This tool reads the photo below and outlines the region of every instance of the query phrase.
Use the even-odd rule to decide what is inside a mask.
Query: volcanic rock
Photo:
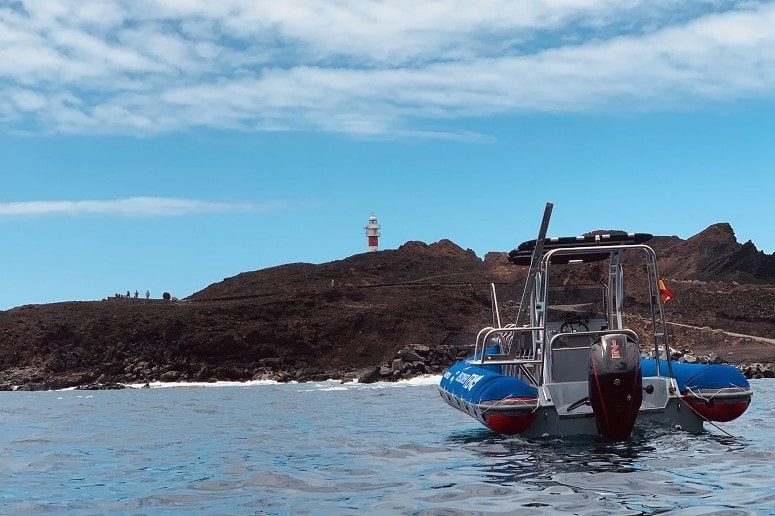
[[[413,349],[409,348],[404,348],[398,352],[398,355],[401,360],[405,362],[413,362],[422,361],[422,357]]]
[[[380,380],[380,366],[369,368],[359,375],[357,379],[358,383],[364,384],[368,384],[373,383]]]
[[[768,255],[758,250],[751,241],[741,244],[737,240],[731,226],[727,223],[719,223],[710,226],[700,233],[684,241],[674,237],[670,238],[660,237],[654,247],[660,257],[660,267],[662,274],[673,279],[747,283],[761,283],[770,284],[775,283],[775,255]]]

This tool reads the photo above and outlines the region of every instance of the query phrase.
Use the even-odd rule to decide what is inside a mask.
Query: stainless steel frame
[[[643,244],[621,244],[552,249],[546,252],[540,260],[540,267],[536,272],[529,292],[530,302],[530,325],[519,327],[510,324],[503,327],[486,327],[479,332],[476,338],[473,358],[468,362],[481,365],[491,364],[524,366],[542,365],[531,375],[540,382],[544,377],[552,349],[550,344],[560,336],[585,334],[597,335],[628,332],[638,339],[634,331],[623,328],[622,313],[624,296],[622,260],[625,249],[639,249],[646,256],[653,338],[654,342],[654,358],[660,358],[659,348],[663,349],[668,369],[667,376],[672,376],[672,367],[662,304],[658,291],[658,272],[655,253],[651,247]],[[608,330],[591,332],[557,333],[547,343],[546,313],[549,288],[549,267],[553,256],[572,255],[609,252],[609,278],[606,290]],[[514,344],[514,333],[532,333],[532,344],[527,355],[518,356],[519,350]],[[494,335],[501,337],[500,342],[505,352],[497,355],[485,355],[488,339]],[[493,299],[497,301],[494,283],[491,287]],[[658,364],[657,370],[658,376],[664,376]],[[499,312],[496,320],[501,320]]]

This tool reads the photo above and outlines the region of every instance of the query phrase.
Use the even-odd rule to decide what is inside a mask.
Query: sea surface
[[[754,399],[745,416],[723,426],[734,438],[711,428],[701,436],[655,428],[640,430],[628,443],[608,444],[592,438],[527,440],[494,435],[470,418],[446,405],[436,392],[437,377],[401,383],[364,385],[329,382],[298,384],[262,384],[159,388],[116,391],[0,392],[0,514],[58,513],[79,514],[121,513],[316,514],[468,514],[473,513],[566,514],[775,514],[775,380],[753,380]]]

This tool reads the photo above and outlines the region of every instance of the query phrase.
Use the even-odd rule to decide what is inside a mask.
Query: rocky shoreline
[[[423,345],[413,345],[400,349],[392,359],[382,364],[355,370],[322,372],[273,370],[264,368],[253,373],[249,378],[245,375],[235,381],[245,382],[259,380],[275,381],[279,383],[323,381],[337,379],[343,383],[355,381],[362,384],[369,384],[377,382],[393,382],[415,378],[424,375],[440,375],[452,364],[471,355],[473,349],[469,346],[445,346],[431,347]],[[141,376],[131,374],[127,377],[114,377],[107,381],[103,375],[90,380],[89,375],[72,378],[47,380],[39,377],[16,384],[6,381],[0,384],[0,391],[32,391],[69,389],[82,390],[116,390],[128,388],[139,383],[146,387],[153,383],[214,383],[222,380],[206,374],[198,374],[193,377],[171,370],[156,374],[143,363],[139,363],[135,369],[140,369]],[[756,362],[747,364],[733,364],[749,379],[775,378],[775,362]],[[709,364],[728,364],[717,354],[698,355],[687,349],[681,350],[671,349],[672,359],[688,363]],[[641,356],[651,356],[645,350]]]
[[[85,390],[110,390],[128,388],[130,384],[171,383],[214,383],[220,381],[237,381],[244,382],[260,380],[276,381],[280,383],[322,381],[339,378],[341,382],[356,381],[366,383],[405,380],[427,374],[440,374],[453,363],[469,355],[471,349],[467,346],[442,345],[432,348],[421,344],[401,349],[390,364],[356,369],[330,370],[304,370],[290,371],[274,368],[278,361],[266,361],[264,365],[252,372],[246,369],[227,371],[202,368],[192,374],[171,369],[165,370],[142,361],[128,367],[126,373],[109,376],[84,373],[45,378],[45,372],[30,367],[16,371],[5,371],[0,386],[0,391],[35,391],[68,389]]]
[[[412,346],[400,350],[389,364],[369,368],[358,377],[358,383],[372,383],[378,381],[395,381],[409,378],[422,374],[440,374],[453,363],[471,355],[473,351],[470,346],[441,350],[431,350],[426,346]],[[749,364],[731,364],[738,368],[748,379],[775,378],[775,362],[765,363],[757,362]],[[687,349],[682,351],[671,349],[671,358],[682,362],[702,364],[729,364],[716,354],[698,355]],[[644,350],[641,354],[644,358],[652,355]],[[452,363],[448,361],[453,357]]]
[[[755,363],[730,364],[739,369],[747,379],[775,378],[775,362],[753,362]],[[729,363],[715,353],[710,353],[706,355],[698,355],[687,349],[682,351],[672,350],[671,359],[687,363],[708,364],[729,364]],[[664,356],[663,352],[660,356]]]

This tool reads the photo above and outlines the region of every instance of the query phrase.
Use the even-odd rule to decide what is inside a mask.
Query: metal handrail
[[[505,326],[501,327],[497,327],[489,326],[484,328],[478,332],[475,342],[475,346],[474,355],[477,352],[480,340],[484,340],[483,341],[483,348],[486,348],[486,337],[483,339],[482,338],[483,335],[490,330],[495,329],[503,329],[501,330],[511,329],[517,327],[512,323],[510,323]]]
[[[547,350],[552,351],[553,349],[554,341],[561,337],[570,336],[589,336],[600,335],[621,334],[623,333],[632,336],[635,342],[639,342],[639,337],[633,330],[627,329],[607,329],[605,330],[595,330],[579,332],[569,332],[559,333],[553,336],[548,343]]]
[[[493,328],[492,326],[488,326],[481,329],[478,333],[476,338],[475,343],[474,355],[476,355],[478,349],[481,336],[485,333]]]
[[[507,327],[499,328],[485,327],[478,334],[475,346],[473,358],[468,362],[473,363],[478,363],[482,365],[486,362],[486,357],[485,353],[487,340],[491,335],[499,333],[510,333],[512,334],[526,332],[530,332],[543,329],[540,327]],[[498,363],[515,363],[513,364],[525,363],[524,360],[516,359],[505,361],[498,361]],[[480,340],[481,342],[481,355],[480,352]]]
[[[566,248],[557,248],[547,251],[542,258],[541,268],[545,269],[549,262],[548,261],[553,255],[557,254],[561,255],[586,254],[592,252],[596,252],[600,253],[609,252],[613,250],[640,249],[647,253],[653,255],[656,260],[656,254],[650,246],[643,244],[619,244],[615,245],[601,245]]]

